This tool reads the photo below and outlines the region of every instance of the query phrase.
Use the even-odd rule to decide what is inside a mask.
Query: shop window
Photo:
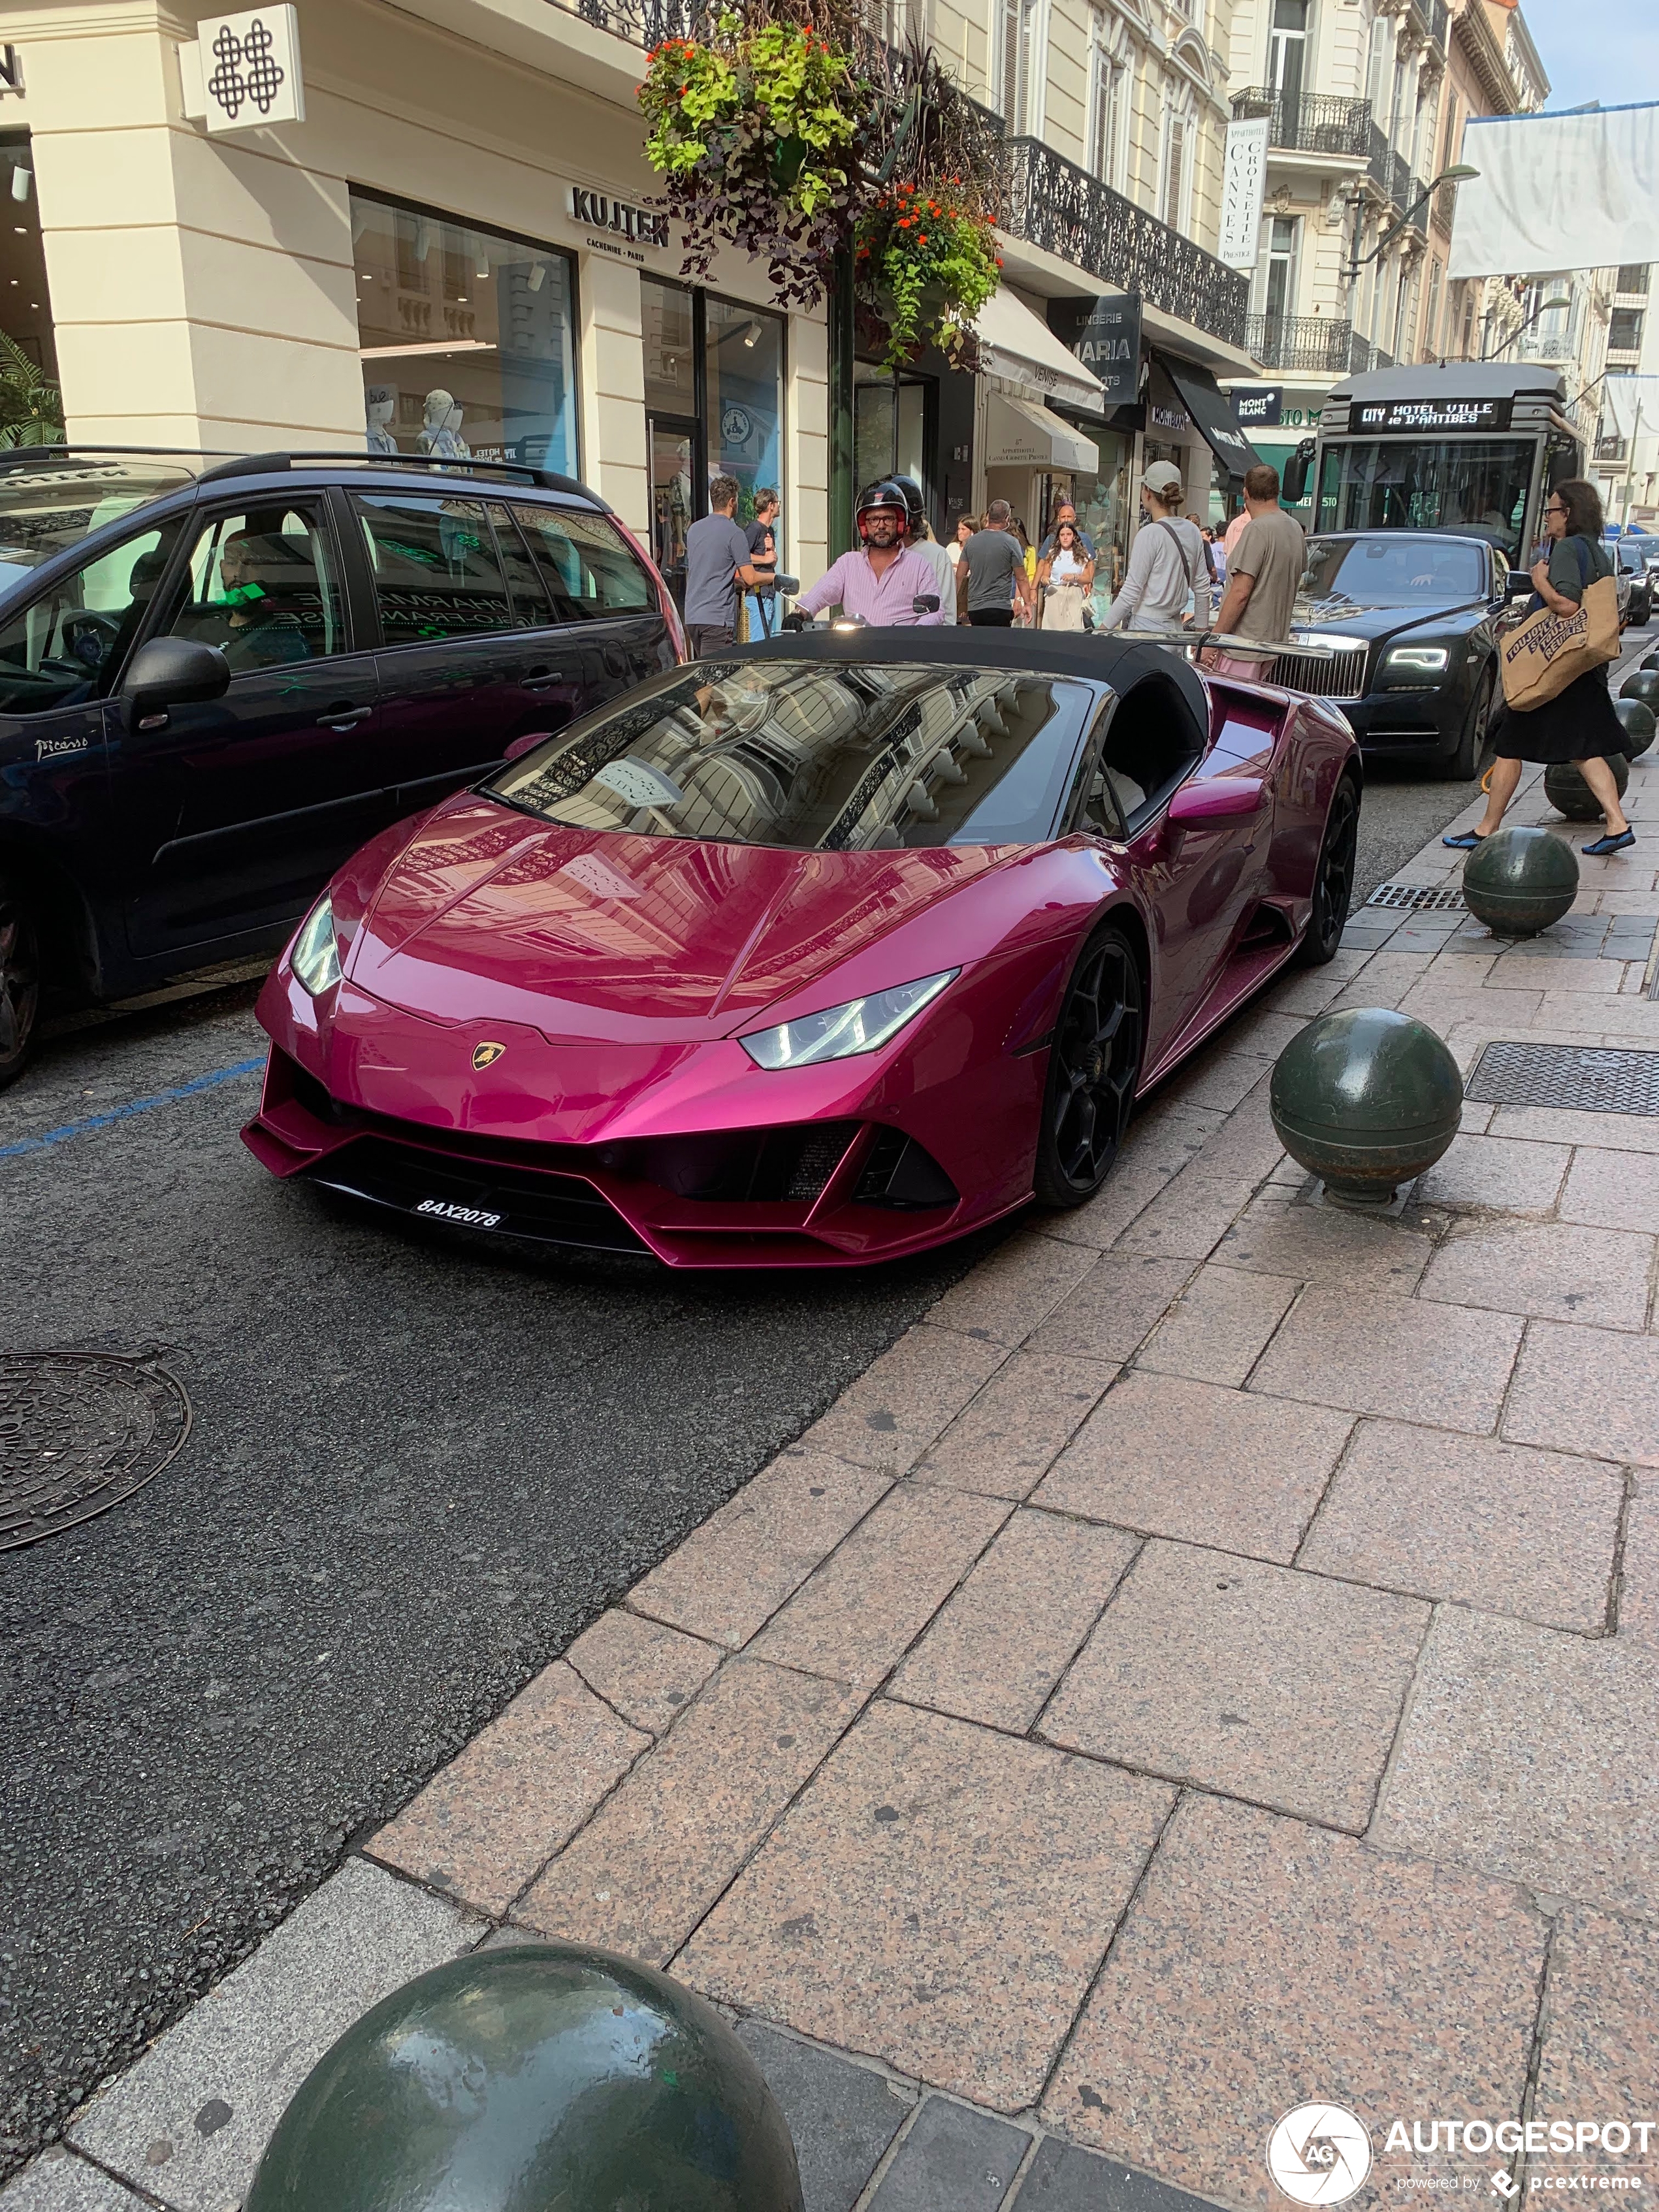
[[[854,368],[854,479],[859,488],[889,476],[907,475],[927,490],[926,421],[927,386],[921,380],[896,378],[890,372],[870,363],[858,362]]]
[[[501,632],[516,627],[506,578],[483,502],[414,496],[353,496],[372,566],[385,642],[389,646],[423,643],[440,639]]]
[[[33,367],[55,383],[58,369],[30,140],[27,133],[0,133],[0,327]],[[12,419],[0,410],[0,422]]]
[[[337,556],[326,523],[317,508],[284,505],[220,513],[204,524],[192,548],[185,601],[169,625],[170,633],[218,647],[235,672],[333,655],[346,649]]]
[[[504,460],[577,474],[574,264],[566,253],[354,193],[351,201],[360,344],[364,378],[368,450],[426,453],[440,459]]]
[[[733,477],[739,487],[738,521],[745,525],[754,520],[754,495],[758,485],[776,489],[781,483],[783,380],[783,319],[776,315],[709,296],[706,300],[706,416],[708,474]]]
[[[648,412],[686,417],[696,413],[696,345],[692,293],[682,288],[647,279],[641,281],[646,405]]]

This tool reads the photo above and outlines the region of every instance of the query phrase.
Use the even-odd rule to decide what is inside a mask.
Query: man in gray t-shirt
[[[720,475],[710,483],[710,514],[694,523],[687,532],[684,617],[690,647],[695,658],[731,648],[735,641],[738,587],[752,591],[758,580],[746,532],[736,523],[735,514],[739,488],[735,479]]]
[[[957,570],[958,612],[971,624],[981,626],[1011,626],[1016,597],[1024,605],[1027,592],[1023,549],[1009,528],[1012,513],[1006,501],[997,501],[988,509],[986,528],[975,532],[962,548]]]

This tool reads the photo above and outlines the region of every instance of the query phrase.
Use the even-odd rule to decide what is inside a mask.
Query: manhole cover
[[[1462,890],[1443,886],[1425,886],[1398,883],[1386,883],[1376,886],[1365,902],[1367,906],[1398,910],[1451,912],[1466,912],[1466,902]]]
[[[1476,1102],[1653,1116],[1659,1115],[1659,1053],[1604,1048],[1597,1048],[1498,1042],[1486,1047],[1466,1087],[1466,1097]]]
[[[94,1516],[143,1487],[174,1457],[189,1435],[191,1409],[181,1387],[150,1352],[127,1358],[94,1352],[0,1352],[0,1550],[27,1545]]]

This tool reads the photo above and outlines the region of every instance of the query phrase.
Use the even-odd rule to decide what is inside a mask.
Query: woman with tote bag
[[[1582,848],[1588,857],[1607,857],[1635,843],[1607,757],[1625,751],[1626,734],[1613,709],[1606,664],[1618,654],[1618,630],[1613,562],[1601,541],[1602,510],[1596,488],[1586,480],[1569,480],[1555,487],[1544,512],[1549,552],[1531,570],[1534,588],[1527,623],[1504,641],[1500,654],[1507,696],[1491,725],[1496,756],[1485,815],[1475,830],[1442,839],[1446,847],[1468,850],[1496,831],[1519,782],[1522,763],[1576,764],[1603,810],[1604,834]],[[1604,582],[1614,595],[1610,651],[1601,633],[1607,627],[1606,592],[1595,593],[1593,620],[1567,634],[1548,622],[1534,626],[1533,616],[1577,618],[1592,587]],[[1555,678],[1565,685],[1551,693],[1550,653],[1556,651]],[[1513,704],[1516,696],[1537,703]]]

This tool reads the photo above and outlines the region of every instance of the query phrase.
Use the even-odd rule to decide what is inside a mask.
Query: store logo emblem
[[[222,24],[211,44],[216,65],[208,82],[208,90],[227,115],[234,120],[245,101],[258,107],[262,116],[269,116],[287,76],[272,54],[275,42],[269,27],[256,15],[240,38],[228,23]]]
[[[1346,2108],[1322,2102],[1311,2102],[1295,2108],[1281,2118],[1269,2136],[1265,2160],[1271,2179],[1284,2196],[1304,2206],[1335,2206],[1352,2196],[1366,2181],[1373,2160],[1370,2135],[1361,2121]]]

